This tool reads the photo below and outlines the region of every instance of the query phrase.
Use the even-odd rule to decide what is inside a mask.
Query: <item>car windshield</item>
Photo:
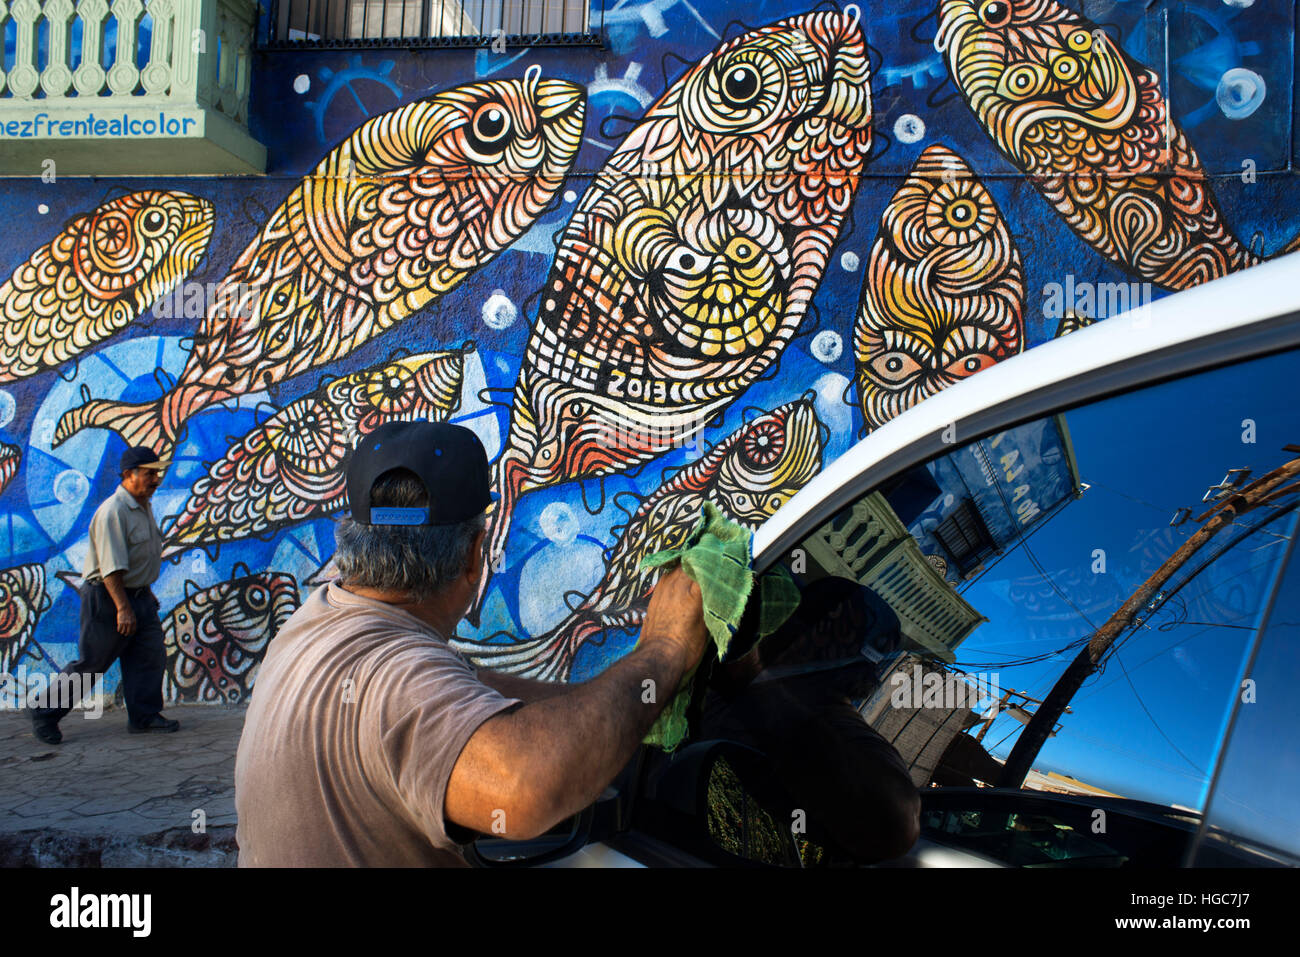
[[[1281,730],[1296,727],[1300,652],[1294,562],[1289,590],[1282,582],[1300,514],[1295,476],[1300,467],[1300,412],[1291,396],[1298,356],[1292,351],[1123,394],[970,441],[957,436],[951,451],[872,489],[808,532],[778,564],[801,588],[802,604],[781,630],[733,653],[716,671],[696,737],[740,740],[772,757],[778,781],[795,807],[816,803],[808,793],[852,790],[853,764],[860,760],[864,778],[893,759],[880,747],[887,742],[918,788],[1006,786],[1093,803],[1084,815],[1000,807],[970,813],[998,818],[981,851],[1008,863],[1077,860],[1179,864],[1207,806],[1231,845],[1274,856],[1300,853],[1300,752]],[[1054,719],[1034,722],[1046,731],[1018,780],[1005,764],[1062,675],[1091,643],[1096,663]],[[1151,829],[1174,833],[1177,841],[1129,846],[1107,836],[1105,817],[1131,811]],[[937,837],[961,818],[962,807],[946,804],[923,816]]]

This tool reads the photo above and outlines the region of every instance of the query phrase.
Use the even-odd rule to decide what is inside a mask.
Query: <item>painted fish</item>
[[[0,443],[0,494],[4,491],[8,484],[16,476],[22,457],[22,451],[20,447],[6,443]]]
[[[513,505],[527,492],[583,478],[609,475],[652,459],[688,439],[773,365],[797,330],[824,272],[841,223],[849,209],[871,144],[870,72],[865,41],[855,13],[818,12],[794,17],[729,40],[684,73],[637,123],[590,185],[559,241],[514,393],[510,434],[495,471],[500,502],[492,515],[486,551],[496,557],[504,547]]]
[[[214,211],[211,203],[184,192],[147,190],[121,196],[71,220],[54,239],[34,252],[0,287],[0,383],[19,380],[55,368],[122,330],[200,263],[213,233]]]
[[[699,460],[681,469],[642,502],[622,530],[599,586],[560,625],[538,638],[507,645],[462,642],[457,644],[477,665],[545,680],[568,680],[576,652],[585,641],[611,628],[637,628],[643,621],[650,593],[662,570],[640,568],[643,556],[679,546],[697,522],[704,501],[713,501],[728,519],[755,529],[822,469],[822,426],[809,399],[800,399],[766,413],[735,431]]]
[[[1172,117],[1156,72],[1129,58],[1115,41],[1091,21],[1051,0],[940,0],[936,40],[958,89],[1003,154],[1022,171],[1080,237],[1106,256],[1145,279],[1170,290],[1187,288],[1254,264],[1259,260],[1229,232],[1196,152]]]
[[[237,703],[246,699],[254,684],[257,669],[271,640],[300,604],[295,580],[287,574],[272,571],[236,578],[190,594],[164,618],[163,626],[166,661],[163,680],[163,695],[168,702],[212,702]]]
[[[321,161],[280,206],[235,263],[216,292],[217,307],[203,321],[193,350],[177,384],[160,399],[140,405],[94,400],[64,413],[54,433],[55,446],[86,426],[115,429],[131,444],[146,444],[162,452],[172,446],[184,422],[203,407],[259,389],[335,361],[447,293],[525,233],[561,187],[581,142],[585,104],[582,87],[556,80],[539,80],[532,70],[524,80],[492,80],[466,84],[369,119]]]
[[[957,154],[938,144],[924,150],[885,209],[864,277],[853,337],[859,407],[870,432],[926,397],[1023,349],[1026,290],[1023,268],[1006,223],[987,190]]]
[[[464,351],[440,351],[406,357],[327,382],[308,395],[298,399],[244,436],[195,484],[181,514],[166,532],[163,555],[167,558],[190,547],[234,541],[346,508],[345,460],[359,439],[385,422],[424,419],[444,422],[460,405],[463,376]]]
[[[8,672],[28,650],[39,616],[51,606],[46,589],[46,575],[43,566],[32,563],[0,570],[0,672]]]

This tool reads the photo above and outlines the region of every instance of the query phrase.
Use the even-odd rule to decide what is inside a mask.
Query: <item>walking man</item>
[[[123,690],[130,733],[175,732],[180,724],[161,715],[163,702],[161,686],[165,662],[164,641],[158,612],[159,604],[150,587],[158,578],[161,562],[161,534],[149,503],[169,463],[145,446],[128,448],[120,459],[121,483],[112,496],[99,506],[91,521],[81,591],[79,658],[62,669],[62,676],[81,675],[80,687],[91,688],[94,676],[104,674],[115,660],[120,660]],[[57,725],[76,702],[46,700],[46,706],[31,709],[35,737],[48,744],[59,744],[63,736]],[[70,681],[54,679],[49,686],[67,688]]]
[[[461,848],[476,832],[529,840],[594,802],[625,765],[686,674],[700,661],[707,644],[699,588],[680,570],[665,575],[654,590],[638,646],[595,678],[582,684],[551,684],[475,669],[447,643],[478,591],[485,512],[491,502],[486,451],[472,431],[445,423],[385,423],[361,441],[348,466],[347,482],[352,514],[336,531],[339,580],[316,590],[277,635],[260,667],[238,750],[235,778],[240,866],[467,866]]]

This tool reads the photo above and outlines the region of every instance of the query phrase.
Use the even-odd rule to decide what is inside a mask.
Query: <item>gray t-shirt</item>
[[[444,812],[445,793],[452,769],[469,738],[490,717],[518,703],[479,682],[474,669],[428,625],[397,607],[350,593],[333,582],[316,590],[278,633],[258,671],[237,754],[235,777],[239,866],[466,866],[462,852],[448,835]]]

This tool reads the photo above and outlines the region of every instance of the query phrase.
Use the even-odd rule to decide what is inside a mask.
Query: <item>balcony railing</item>
[[[206,174],[263,172],[266,150],[248,135],[247,124],[257,0],[83,0],[74,6],[73,0],[0,0],[0,22],[5,42],[5,58],[0,63],[0,174],[41,175],[43,161],[53,158],[58,172],[73,174]]]
[[[508,46],[569,45],[600,45],[604,0],[272,0],[267,35],[262,42],[268,48],[381,46],[426,47],[484,46],[499,43]]]

